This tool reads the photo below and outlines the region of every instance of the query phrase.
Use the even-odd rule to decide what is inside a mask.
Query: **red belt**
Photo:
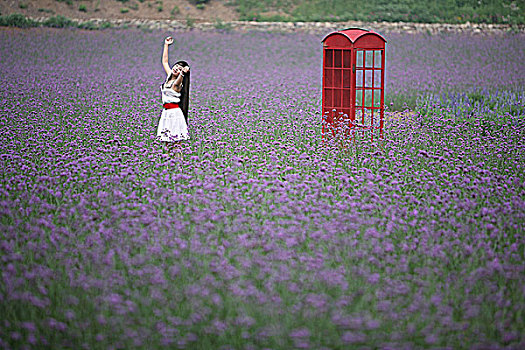
[[[164,103],[163,106],[164,109],[170,109],[179,108],[179,105],[176,103]]]

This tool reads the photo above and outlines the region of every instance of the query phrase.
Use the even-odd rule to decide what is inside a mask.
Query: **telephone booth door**
[[[375,133],[378,137],[383,137],[384,89],[385,46],[386,41],[382,36],[374,32],[357,28],[350,28],[328,34],[323,40],[323,51],[322,106],[323,120],[322,131],[323,137],[327,134],[349,136],[353,135],[357,132],[370,133],[373,141]]]
[[[384,49],[366,49],[356,48],[354,51],[355,73],[355,126],[363,133],[369,129],[372,141],[375,135],[381,137],[383,136],[384,99],[384,59],[385,61]]]
[[[323,129],[329,126],[333,135],[342,132],[348,133],[350,128],[350,119],[353,114],[354,106],[354,97],[352,93],[353,71],[353,50],[349,48],[344,49],[340,48],[338,49],[328,49],[324,50],[323,91],[323,113],[326,119]]]

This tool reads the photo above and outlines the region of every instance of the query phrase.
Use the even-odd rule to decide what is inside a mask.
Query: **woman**
[[[168,48],[173,42],[173,37],[167,37],[164,42],[162,58],[162,63],[167,76],[164,82],[161,86],[161,91],[163,106],[163,110],[157,128],[157,136],[160,140],[173,148],[179,148],[180,141],[189,139],[188,126],[187,127],[189,100],[190,68],[187,62],[183,61],[176,62],[174,66],[170,68],[168,61]],[[180,155],[180,149],[178,154]]]

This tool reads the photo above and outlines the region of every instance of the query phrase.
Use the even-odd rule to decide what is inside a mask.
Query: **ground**
[[[47,17],[61,15],[71,18],[87,19],[92,18],[115,19],[131,19],[135,18],[146,19],[172,19],[185,20],[189,18],[198,21],[209,22],[238,20],[238,14],[230,4],[230,0],[211,0],[200,9],[195,5],[196,1],[178,0],[1,0],[0,5],[0,14],[5,15],[17,13],[33,17]]]

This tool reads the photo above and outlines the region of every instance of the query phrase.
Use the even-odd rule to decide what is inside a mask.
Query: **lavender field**
[[[192,32],[170,33],[129,30],[94,31],[42,29],[0,30],[0,269],[0,349],[418,349],[422,348],[525,349],[525,38],[523,34],[496,36],[441,35],[437,36],[388,34],[385,139],[373,143],[361,140],[345,143],[321,140],[321,36],[301,34]],[[163,38],[172,33],[171,62],[185,58],[193,68],[189,123],[191,140],[185,144],[182,161],[165,154],[154,133],[161,110],[159,86],[164,78],[160,61]],[[400,115],[393,112],[406,104],[412,111]]]

